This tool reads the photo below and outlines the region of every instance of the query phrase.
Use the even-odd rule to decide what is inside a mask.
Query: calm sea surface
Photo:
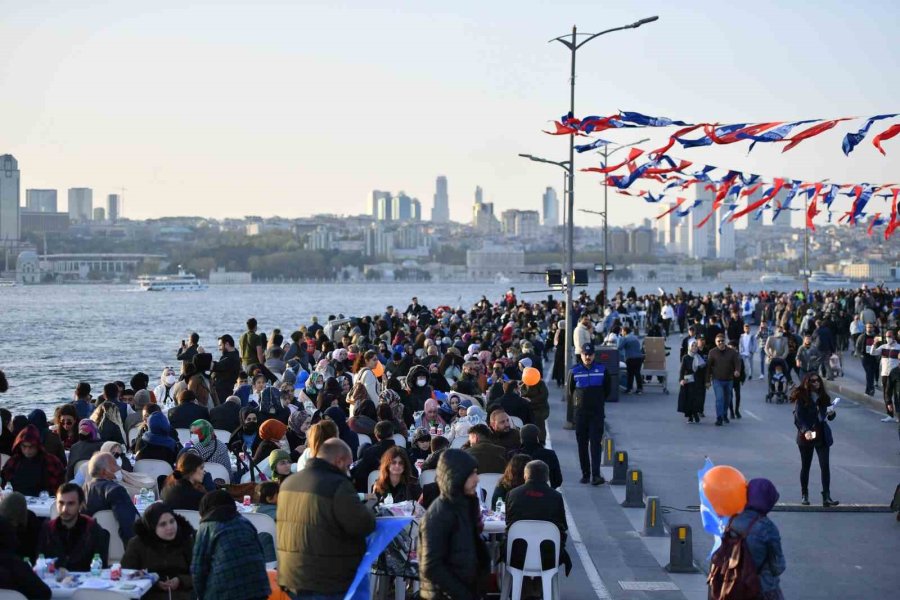
[[[404,310],[413,294],[429,307],[448,305],[468,308],[484,294],[494,302],[509,288],[508,284],[478,283],[380,283],[372,284],[312,284],[212,286],[204,292],[148,293],[127,285],[53,285],[0,288],[0,367],[10,380],[10,390],[0,398],[0,404],[16,413],[42,407],[51,416],[54,405],[71,398],[76,382],[86,380],[97,390],[107,381],[128,380],[137,370],[148,373],[154,386],[163,367],[176,364],[175,355],[181,341],[193,331],[199,332],[202,345],[216,356],[216,337],[229,332],[236,339],[244,331],[246,318],[256,317],[262,330],[269,332],[276,326],[286,335],[316,315],[324,322],[329,314],[359,315],[380,313],[389,303]],[[658,284],[635,284],[639,294],[657,290]],[[538,283],[516,283],[517,291],[542,288]],[[693,284],[697,290],[718,289],[718,283]],[[664,283],[666,290],[675,290],[679,284]],[[526,296],[538,300],[547,297],[544,293]],[[599,288],[592,284],[588,292],[595,295]],[[757,283],[746,289],[760,289]]]

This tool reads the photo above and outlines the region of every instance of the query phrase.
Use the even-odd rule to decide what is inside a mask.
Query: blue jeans
[[[726,411],[731,402],[733,389],[733,380],[722,380],[712,379],[712,385],[716,399],[716,408],[717,420],[721,420],[727,415]]]

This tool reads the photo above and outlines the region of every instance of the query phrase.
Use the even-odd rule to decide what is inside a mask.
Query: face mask
[[[122,461],[121,457],[116,457],[115,459],[117,466],[122,467]],[[118,475],[122,474],[120,470],[118,473],[117,471],[117,475]]]
[[[418,378],[417,381],[417,385],[420,387],[424,387],[426,383],[427,380],[424,378]]]
[[[170,386],[176,383],[177,379],[174,375],[168,375],[165,380],[166,381],[166,385]]]
[[[514,359],[514,354],[512,353],[507,353],[507,358],[510,359]]]
[[[199,445],[200,443],[200,438],[198,434],[191,434],[191,442],[195,445]]]
[[[92,437],[90,434],[78,432],[78,439],[82,441],[88,441],[92,439]]]
[[[258,423],[254,422],[244,423],[243,428],[244,432],[250,434],[255,434],[258,428]]]
[[[115,472],[115,479],[118,481],[122,481],[124,477],[123,472],[121,469]],[[120,458],[119,461],[121,460]]]
[[[324,388],[324,384],[322,383],[318,383],[314,385],[317,390],[321,390]]]

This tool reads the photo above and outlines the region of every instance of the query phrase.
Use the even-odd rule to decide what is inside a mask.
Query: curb
[[[847,398],[883,414],[885,409],[883,400],[865,394],[844,384],[840,383],[829,382],[832,389],[836,391],[839,396]]]

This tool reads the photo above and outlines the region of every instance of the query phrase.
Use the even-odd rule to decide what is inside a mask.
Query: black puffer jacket
[[[468,477],[477,467],[474,458],[461,450],[447,449],[442,454],[437,469],[436,480],[440,489],[440,497],[429,506],[420,528],[420,558],[421,598],[428,600],[466,600],[478,598],[479,579],[490,563],[486,547],[478,532],[480,509],[477,499],[473,496],[464,496],[464,485]]]
[[[193,596],[193,581],[190,570],[195,530],[184,517],[176,513],[174,517],[178,527],[175,539],[169,542],[161,540],[146,524],[143,519],[137,521],[134,528],[135,536],[129,541],[121,562],[123,568],[148,570],[159,575],[161,579],[171,579],[176,577],[180,580],[178,588],[170,594],[154,586],[144,599],[153,600],[190,600]]]

